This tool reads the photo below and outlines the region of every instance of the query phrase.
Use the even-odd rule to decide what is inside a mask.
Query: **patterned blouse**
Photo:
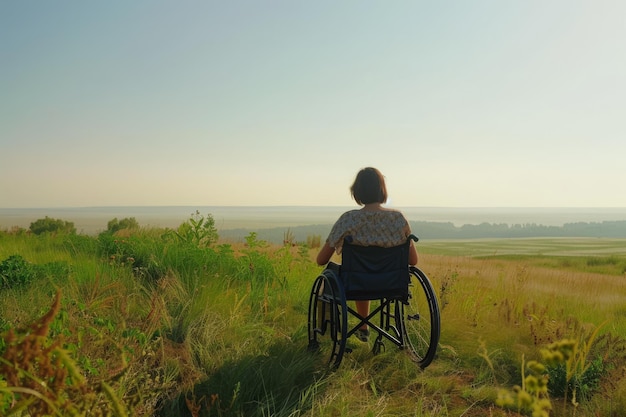
[[[390,247],[399,245],[405,243],[411,232],[408,222],[401,212],[389,210],[383,211],[368,211],[356,209],[343,213],[334,225],[327,239],[329,246],[335,248],[336,252],[340,254],[344,238],[350,234],[353,238],[353,243],[357,245],[366,246],[373,246]]]

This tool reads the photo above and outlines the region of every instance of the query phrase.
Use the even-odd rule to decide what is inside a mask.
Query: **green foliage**
[[[536,361],[531,361],[525,362],[522,357],[522,384],[513,387],[512,391],[502,389],[498,392],[497,405],[515,410],[519,413],[523,412],[530,414],[534,417],[548,417],[552,408],[552,405],[548,395],[548,378],[544,365]]]
[[[599,386],[601,378],[605,374],[604,365],[602,358],[598,357],[589,362],[589,366],[580,374],[572,374],[568,381],[567,367],[565,363],[560,363],[556,365],[547,367],[549,378],[549,390],[552,396],[563,398],[575,398],[576,401],[588,401]]]
[[[268,242],[267,242],[263,240],[259,240],[256,232],[252,232],[247,235],[245,239],[246,241],[246,246],[249,248],[248,251],[253,251],[260,248],[265,248],[269,246]]]
[[[547,257],[490,258],[478,260],[469,256],[426,255],[419,258],[445,303],[445,329],[437,360],[425,372],[416,367],[407,355],[386,342],[386,351],[373,357],[370,346],[348,339],[351,354],[346,354],[340,370],[324,374],[325,360],[305,352],[307,332],[307,303],[312,280],[320,271],[307,244],[296,243],[289,232],[273,246],[250,232],[244,243],[201,245],[179,238],[173,230],[137,228],[107,231],[96,237],[54,234],[44,236],[0,234],[0,259],[16,253],[31,261],[35,279],[46,285],[30,285],[0,292],[0,334],[13,329],[19,340],[30,329],[22,327],[44,312],[42,299],[48,301],[51,285],[63,288],[64,303],[50,324],[42,351],[58,341],[58,349],[50,357],[53,364],[61,349],[86,382],[80,386],[69,377],[52,404],[56,406],[75,385],[82,387],[111,415],[175,417],[184,416],[327,416],[344,415],[483,416],[505,417],[515,413],[493,406],[498,386],[519,384],[518,391],[508,390],[510,399],[553,406],[552,415],[611,416],[626,403],[623,372],[626,354],[623,330],[622,275],[606,277],[591,276],[588,283],[578,279],[577,270],[590,271],[586,256],[568,257],[571,263],[565,271],[559,266],[560,258],[546,266]],[[519,356],[529,358],[536,345],[580,331],[569,318],[585,323],[594,322],[597,316],[611,318],[612,339],[585,356],[587,385],[597,379],[599,390],[589,390],[589,402],[578,385],[575,392],[580,405],[570,414],[560,413],[552,380],[545,393],[544,379],[558,379],[546,361],[543,372],[532,360],[523,364],[523,377],[520,381]],[[547,247],[559,252],[567,252],[566,242],[466,242],[462,245],[480,245],[484,254],[516,251],[518,247]],[[0,373],[0,416],[14,411],[13,404],[24,404],[26,375],[18,385],[6,383],[6,374]],[[97,415],[82,408],[86,400],[71,397],[76,415]],[[15,354],[19,347],[0,336],[0,357],[8,346]],[[567,380],[568,369],[563,362],[557,372]],[[582,353],[589,334],[576,341]],[[576,381],[576,366],[570,366],[570,381]],[[446,242],[445,250],[452,250],[458,242]],[[26,415],[26,409],[12,415]],[[580,244],[570,247],[580,252]]]
[[[0,236],[4,235],[4,234],[8,235],[19,236],[26,234],[27,230],[21,227],[17,226],[12,226],[11,228],[3,230],[0,230]]]
[[[73,234],[64,236],[62,242],[62,247],[67,250],[70,255],[74,257],[81,255],[96,255],[98,251],[98,241],[90,236],[79,234]]]
[[[29,284],[36,276],[36,269],[34,265],[28,262],[20,255],[11,255],[0,263],[0,288],[12,288]]]
[[[120,230],[125,229],[136,229],[140,227],[135,217],[131,217],[129,218],[124,218],[120,220],[116,218],[110,220],[107,224],[107,232],[114,233]]]
[[[589,358],[592,347],[602,326],[598,326],[585,341],[584,334],[580,336],[579,340],[567,339],[552,344],[541,351],[542,356],[548,367],[549,375],[555,379],[551,379],[550,389],[553,394],[563,396],[564,401],[571,397],[572,404],[577,405],[579,400],[588,400],[593,392],[598,386],[600,378],[603,372],[603,365],[602,358],[598,357],[594,359]]]
[[[306,241],[306,245],[311,248],[314,249],[319,248],[321,245],[321,237],[318,233],[314,235],[308,235]]]
[[[542,362],[530,361],[525,364],[522,358],[522,385],[513,387],[512,391],[501,389],[498,394],[497,405],[530,414],[534,417],[548,417],[553,407],[549,394],[563,397],[564,405],[570,395],[572,405],[577,406],[581,400],[589,400],[594,390],[598,387],[603,371],[602,358],[597,358],[592,361],[588,361],[588,355],[597,335],[598,327],[586,341],[582,340],[564,339],[550,344],[545,348],[541,349]]]
[[[8,383],[4,380],[2,375],[0,375],[0,415],[6,416],[11,408],[11,405],[13,401],[12,395],[8,395]]]
[[[131,255],[129,248],[126,244],[126,239],[118,238],[113,234],[108,232],[104,232],[98,235],[98,242],[99,254],[104,258],[119,261],[119,259],[124,259],[130,257]]]
[[[160,236],[154,236],[139,233],[128,237],[119,237],[114,234],[107,232],[103,232],[98,237],[99,253],[102,258],[106,259],[109,264],[124,267],[130,267],[134,272],[136,276],[154,280],[164,275],[165,269],[161,261],[163,252],[165,251],[166,241]]]
[[[296,244],[295,237],[291,229],[289,228],[284,232],[283,239],[283,245],[288,246],[293,246]]]
[[[82,371],[63,347],[62,340],[48,337],[50,325],[60,308],[60,293],[57,294],[51,310],[20,333],[11,329],[2,336],[4,346],[0,358],[0,373],[4,379],[0,385],[0,410],[5,415],[21,415],[22,409],[29,415],[84,415],[88,410],[94,415],[109,415],[115,410],[118,415],[126,415],[126,408],[115,393],[104,381],[91,385],[82,373]]]
[[[614,255],[606,257],[592,257],[587,259],[586,262],[588,266],[593,266],[614,265],[612,266],[619,264],[621,260],[620,258]]]
[[[70,266],[64,261],[54,261],[40,265],[37,265],[37,275],[39,276],[51,278],[59,278],[68,276],[71,270]]]
[[[180,225],[175,233],[179,239],[183,242],[197,246],[204,247],[212,246],[219,238],[213,217],[209,213],[205,216],[196,211],[188,220]]]
[[[23,287],[30,284],[35,280],[43,277],[56,278],[68,276],[70,269],[66,261],[54,261],[39,265],[29,262],[20,255],[11,255],[0,263],[0,288],[14,288]]]
[[[270,416],[293,416],[295,411],[302,411],[311,407],[311,396],[303,395],[312,385],[321,390],[325,381],[315,381],[317,362],[314,357],[290,343],[280,342],[269,347],[267,353],[260,355],[250,354],[236,360],[228,360],[206,380],[199,384],[186,396],[178,399],[177,409],[195,409],[199,411],[198,416],[202,417],[232,415],[257,417]],[[174,415],[181,415],[177,411]]]
[[[273,281],[276,277],[275,263],[267,255],[263,250],[269,246],[267,242],[257,239],[257,233],[251,232],[246,238],[246,247],[242,252],[246,255],[240,259],[246,263],[242,263],[240,269],[240,276],[251,283],[253,289],[261,287],[263,283],[268,283]]]
[[[45,233],[61,233],[74,234],[76,233],[76,229],[73,222],[70,222],[59,219],[53,219],[47,216],[43,219],[39,219],[31,223],[29,229],[33,234],[38,235]]]

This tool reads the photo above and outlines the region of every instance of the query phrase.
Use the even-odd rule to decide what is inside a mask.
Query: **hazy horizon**
[[[93,234],[106,229],[108,221],[117,218],[135,217],[141,226],[175,228],[197,211],[204,215],[210,214],[214,219],[217,230],[242,229],[262,229],[280,227],[291,227],[309,225],[332,225],[343,212],[358,207],[356,206],[146,206],[112,207],[32,208],[28,209],[8,208],[0,208],[0,230],[16,227],[28,228],[31,222],[46,216],[73,222],[79,233]],[[457,226],[468,224],[493,223],[502,224],[540,224],[548,226],[561,226],[566,223],[585,222],[626,221],[626,208],[543,208],[521,207],[500,208],[452,207],[395,207],[402,211],[409,221],[450,222]]]
[[[626,205],[622,206],[556,206],[509,206],[505,205],[499,206],[495,205],[475,206],[425,206],[421,205],[411,206],[392,206],[388,204],[383,204],[383,206],[400,210],[404,208],[420,208],[435,209],[440,208],[463,209],[467,208],[472,209],[559,209],[563,208],[568,209],[586,209],[590,208],[609,209],[626,209]],[[102,208],[122,208],[129,207],[133,208],[150,207],[194,207],[197,205],[177,204],[147,205],[98,205],[72,206],[68,205],[48,206],[6,206],[0,207],[0,210],[17,210],[24,209],[29,210],[52,209],[79,209]],[[317,207],[326,208],[330,207],[353,208],[357,209],[359,206],[355,204],[349,205],[299,204],[242,204],[238,205],[222,204],[213,204],[209,205],[199,205],[199,207],[221,207],[225,208],[240,207]]]

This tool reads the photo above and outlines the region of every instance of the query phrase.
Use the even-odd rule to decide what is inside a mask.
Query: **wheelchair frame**
[[[314,281],[309,299],[308,320],[309,349],[327,355],[329,365],[335,369],[339,366],[345,353],[351,351],[346,345],[347,340],[365,323],[369,326],[370,334],[378,333],[372,348],[373,355],[385,349],[384,341],[389,341],[402,350],[407,350],[413,359],[422,369],[427,367],[435,357],[440,335],[440,313],[436,295],[428,277],[417,267],[408,265],[408,248],[411,240],[417,241],[418,237],[411,235],[405,244],[391,248],[369,247],[359,247],[350,243],[350,238],[345,239],[342,257],[342,264],[337,271],[327,268]],[[363,317],[347,303],[353,300],[379,300],[378,306],[372,309],[367,317]],[[348,323],[351,316],[357,324]]]

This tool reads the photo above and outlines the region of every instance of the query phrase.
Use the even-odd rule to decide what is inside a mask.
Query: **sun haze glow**
[[[373,165],[385,173],[393,206],[454,206],[626,207],[624,156],[626,152],[626,47],[625,2],[573,0],[506,2],[487,1],[415,2],[251,2],[139,1],[61,2],[2,2],[0,12],[0,207],[47,207],[169,205],[352,205],[348,189],[358,169]]]

